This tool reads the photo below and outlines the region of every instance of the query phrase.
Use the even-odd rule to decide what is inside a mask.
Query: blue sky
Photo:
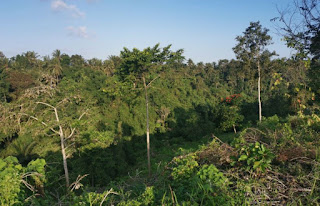
[[[221,59],[230,59],[235,57],[232,48],[236,45],[235,37],[241,34],[249,25],[250,21],[260,21],[263,26],[269,28],[274,43],[269,49],[276,50],[280,57],[290,57],[290,51],[276,34],[275,25],[269,20],[278,16],[277,7],[284,8],[293,0],[165,0],[3,0],[0,4],[0,23],[1,27],[0,38],[0,50],[8,57],[27,51],[35,51],[41,56],[50,55],[54,49],[59,49],[66,54],[81,54],[87,59],[95,57],[105,59],[110,55],[118,55],[124,46],[130,48],[136,47],[140,49],[160,43],[163,47],[171,43],[173,49],[184,48],[186,57],[195,61],[212,62]]]

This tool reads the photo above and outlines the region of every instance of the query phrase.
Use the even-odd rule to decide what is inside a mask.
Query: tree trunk
[[[257,63],[258,69],[258,95],[259,111],[259,120],[261,123],[262,117],[262,113],[261,98],[261,71],[259,58]]]
[[[65,176],[66,182],[66,187],[68,188],[70,184],[69,181],[69,176],[67,163],[67,159],[65,151],[64,138],[65,140],[63,133],[61,136],[60,134],[61,147],[61,151],[63,159],[63,164]]]
[[[66,182],[66,187],[68,188],[70,184],[69,181],[69,176],[67,163],[67,159],[65,149],[65,139],[62,127],[60,123],[59,117],[58,114],[57,110],[54,106],[55,117],[56,115],[56,121],[58,122],[59,128],[60,141],[61,147],[61,151],[63,159],[63,164],[65,176]]]
[[[151,171],[150,154],[150,144],[149,127],[149,118],[148,105],[148,101],[147,86],[144,76],[143,79],[145,93],[146,109],[146,127],[147,143],[147,150],[148,166],[148,172],[150,178],[151,175]]]

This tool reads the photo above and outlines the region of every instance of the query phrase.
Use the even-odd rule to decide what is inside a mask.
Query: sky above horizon
[[[34,51],[41,56],[50,55],[56,49],[60,49],[62,53],[73,54],[79,54],[88,59],[95,57],[101,59],[105,59],[111,55],[119,55],[124,46],[130,49],[135,47],[141,49],[160,43],[161,48],[172,43],[172,50],[184,49],[186,58],[190,58],[196,62],[213,62],[218,60],[235,58],[232,48],[236,45],[236,36],[241,35],[251,21],[260,21],[261,25],[269,29],[274,43],[269,49],[274,50],[282,57],[289,57],[291,53],[279,36],[271,19],[278,16],[277,7],[284,10],[292,0],[206,0],[27,0],[1,1],[0,8],[1,29],[0,36],[0,49],[8,58],[27,51]]]

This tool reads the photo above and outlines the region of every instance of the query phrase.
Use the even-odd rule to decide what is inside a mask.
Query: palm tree
[[[61,51],[57,49],[52,53],[53,58],[51,64],[51,70],[52,74],[56,80],[56,83],[58,83],[59,79],[62,74],[61,57]]]
[[[51,66],[53,76],[57,78],[62,74],[62,68],[60,63],[57,59],[53,59],[51,63],[52,63]]]
[[[60,50],[57,49],[53,51],[52,55],[54,59],[58,59],[60,63],[61,59],[61,55],[62,55]]]
[[[91,68],[97,70],[101,70],[102,68],[103,63],[102,60],[95,58],[91,58],[93,59],[88,60],[88,63]]]
[[[35,52],[33,51],[26,51],[28,52],[24,53],[24,55],[27,60],[28,65],[31,67],[35,66],[39,66],[38,62],[39,64],[39,62],[37,58],[40,56]]]
[[[36,145],[36,141],[32,140],[21,140],[19,139],[13,143],[12,146],[14,150],[14,153],[22,164],[27,164],[31,159],[32,161],[32,156],[34,155],[33,151]]]

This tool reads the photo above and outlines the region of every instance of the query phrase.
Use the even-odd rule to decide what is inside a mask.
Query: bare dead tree
[[[49,124],[44,121],[42,121],[38,118],[34,116],[26,114],[27,113],[19,113],[22,115],[30,116],[28,117],[39,122],[43,125],[49,128],[52,132],[60,137],[60,144],[63,161],[63,164],[66,182],[66,187],[69,188],[70,184],[68,167],[67,163],[66,146],[66,141],[72,137],[74,135],[76,128],[72,128],[70,125],[70,134],[66,136],[66,129],[64,129],[59,117],[58,109],[50,104],[43,102],[36,102],[36,104],[41,104],[46,106],[52,109],[54,113],[55,117],[56,125],[59,129],[60,130],[56,130],[54,126],[49,126]],[[78,120],[81,120],[82,118],[86,113],[86,111],[79,116]]]

